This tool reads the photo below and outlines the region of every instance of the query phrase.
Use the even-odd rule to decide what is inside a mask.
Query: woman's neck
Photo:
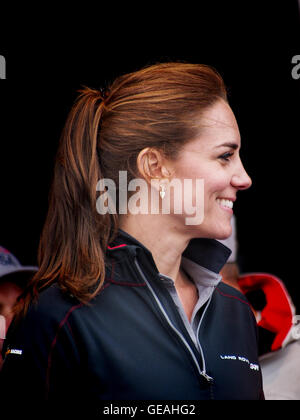
[[[146,247],[151,252],[159,272],[172,278],[175,282],[182,283],[183,277],[180,272],[181,257],[183,252],[191,239],[178,230],[175,223],[173,225],[168,219],[168,223],[164,223],[164,217],[160,215],[138,215],[128,215],[120,217],[120,228],[134,237]]]

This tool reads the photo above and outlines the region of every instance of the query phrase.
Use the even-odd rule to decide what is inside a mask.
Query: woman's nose
[[[240,190],[245,190],[251,187],[252,183],[252,181],[250,177],[246,171],[241,161],[238,169],[234,174],[232,177],[232,181],[231,182],[234,187],[239,189]]]

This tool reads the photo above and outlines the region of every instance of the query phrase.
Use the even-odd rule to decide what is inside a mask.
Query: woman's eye
[[[219,157],[219,158],[226,161],[230,161],[230,158],[233,154],[233,152],[228,152],[220,156]]]

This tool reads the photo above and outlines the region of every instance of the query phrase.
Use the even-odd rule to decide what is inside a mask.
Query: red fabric
[[[258,325],[276,334],[276,336],[272,344],[271,350],[273,351],[281,348],[284,340],[286,337],[292,326],[293,318],[293,307],[288,293],[282,281],[274,275],[265,273],[249,273],[240,276],[238,282],[241,289],[244,294],[259,289],[263,291],[267,302],[261,313],[261,318]]]

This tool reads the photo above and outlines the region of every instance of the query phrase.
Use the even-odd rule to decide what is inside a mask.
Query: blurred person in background
[[[232,233],[229,238],[220,241],[232,250],[231,255],[221,271],[224,282],[242,292],[248,299],[256,318],[258,327],[259,359],[263,377],[263,386],[266,400],[300,400],[300,316],[296,314],[296,310],[291,297],[281,279],[271,273],[256,272],[241,274],[238,263],[238,246],[235,217],[232,217]]]
[[[0,245],[0,370],[2,366],[2,349],[6,334],[7,331],[13,319],[13,308],[19,295],[20,295],[33,275],[37,271],[37,267],[31,266],[22,266],[16,257]]]

